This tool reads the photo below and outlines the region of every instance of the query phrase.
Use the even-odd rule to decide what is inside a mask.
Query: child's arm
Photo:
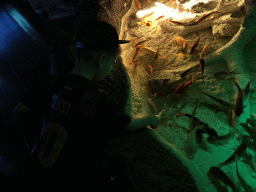
[[[144,128],[148,125],[152,124],[151,120],[152,116],[149,116],[147,117],[135,119],[131,119],[131,121],[128,125],[125,130],[128,131],[134,131]]]

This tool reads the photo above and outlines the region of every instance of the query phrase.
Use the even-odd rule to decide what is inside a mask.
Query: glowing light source
[[[169,7],[164,4],[157,2],[155,2],[155,7],[139,11],[136,13],[137,18],[142,18],[147,15],[155,11],[155,12],[152,16],[152,17],[157,18],[160,16],[164,15],[166,16],[162,19],[171,18],[177,21],[180,20],[191,18],[195,17],[197,15],[201,15],[199,14],[191,13],[186,11],[182,12],[181,13],[178,9],[174,9],[170,7]],[[184,4],[183,5],[184,9],[190,10],[193,5],[194,5],[201,2],[206,3],[212,0],[192,0]]]

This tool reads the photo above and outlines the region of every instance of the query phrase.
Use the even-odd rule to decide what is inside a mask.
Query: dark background
[[[67,72],[72,70],[75,61],[73,56],[70,55],[70,45],[74,28],[75,17],[73,13],[67,16],[54,19],[49,19],[49,13],[42,8],[39,4],[32,8],[30,3],[26,1],[18,0],[16,1],[1,1],[0,6],[0,12],[1,16],[0,23],[0,41],[1,45],[0,58],[1,63],[0,74],[0,117],[1,121],[0,138],[0,173],[4,176],[17,176],[22,175],[22,172],[26,170],[29,163],[28,159],[31,149],[34,145],[36,136],[41,132],[40,127],[41,121],[36,114],[32,113],[22,116],[16,117],[14,113],[15,106],[19,103],[23,96],[34,86],[38,86],[43,83],[46,78],[59,71]],[[26,30],[21,27],[24,23],[32,26]],[[66,1],[70,6],[77,1]],[[35,13],[35,7],[38,7],[39,12]],[[20,20],[21,24],[17,24]]]

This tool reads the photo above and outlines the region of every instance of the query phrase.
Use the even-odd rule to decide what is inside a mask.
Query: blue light
[[[83,43],[81,42],[76,42],[76,47],[80,48],[84,48],[85,47]]]
[[[59,102],[59,99],[57,95],[55,93],[54,96],[52,98],[52,108],[55,109],[56,109]]]
[[[3,166],[4,166],[2,161],[1,154],[0,157],[0,161],[2,165]]]

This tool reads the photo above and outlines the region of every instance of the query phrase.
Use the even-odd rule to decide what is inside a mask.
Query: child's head
[[[79,67],[80,70],[86,70],[95,71],[95,79],[104,79],[108,74],[117,57],[121,54],[121,48],[119,44],[126,43],[130,41],[122,41],[118,40],[118,35],[114,28],[109,24],[104,22],[98,21],[90,21],[81,26],[77,32],[74,38],[74,42],[76,46],[76,67],[80,66]]]

